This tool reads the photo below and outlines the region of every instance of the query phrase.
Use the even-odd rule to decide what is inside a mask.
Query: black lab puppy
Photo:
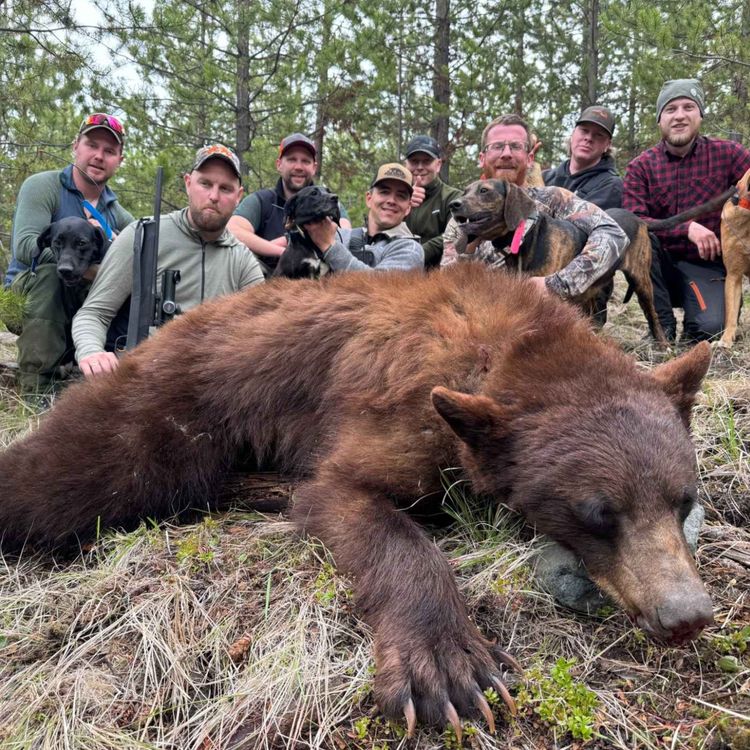
[[[303,228],[305,224],[322,220],[327,217],[331,218],[337,225],[340,221],[340,214],[338,196],[319,186],[308,186],[301,190],[284,205],[287,246],[279,260],[273,275],[291,278],[318,278],[327,272],[328,268],[323,260],[320,252]]]
[[[73,287],[77,285],[90,265],[101,262],[108,244],[102,230],[80,217],[67,217],[51,223],[43,231],[37,239],[37,247],[32,256],[33,261],[38,259],[45,248],[49,247],[55,255],[58,275],[63,284]]]

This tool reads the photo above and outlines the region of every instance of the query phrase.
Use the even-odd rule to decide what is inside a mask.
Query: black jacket
[[[566,160],[557,167],[543,171],[543,178],[546,186],[555,186],[565,188],[576,194],[580,198],[595,204],[604,210],[616,207],[621,207],[623,182],[614,168],[614,161],[611,156],[604,156],[597,164],[573,175],[569,172],[570,160]]]

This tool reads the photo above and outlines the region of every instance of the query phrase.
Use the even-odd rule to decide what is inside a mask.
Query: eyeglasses
[[[94,113],[87,116],[82,122],[79,131],[92,126],[106,126],[121,136],[125,135],[122,123],[114,116],[103,113]]]
[[[497,152],[502,152],[507,147],[513,152],[526,152],[528,147],[526,143],[518,141],[498,141],[486,145],[483,151],[488,152],[492,151]]]

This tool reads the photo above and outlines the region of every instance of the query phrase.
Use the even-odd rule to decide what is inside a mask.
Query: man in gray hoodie
[[[210,298],[233,292],[264,281],[258,259],[225,228],[243,194],[239,160],[231,150],[221,144],[214,144],[198,150],[192,169],[184,177],[189,207],[160,216],[157,268],[157,289],[165,269],[179,269],[180,280],[175,289],[175,302],[183,312]],[[108,325],[132,292],[132,271],[133,245],[136,225],[132,224],[123,230],[109,249],[85,302],[73,320],[72,333],[79,365],[86,378],[114,370],[118,364],[116,354],[104,350]]]

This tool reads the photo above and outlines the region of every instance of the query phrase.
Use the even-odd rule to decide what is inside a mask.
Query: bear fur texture
[[[537,292],[530,282],[468,263],[437,273],[350,273],[318,281],[279,281],[209,302],[171,322],[125,358],[113,374],[70,387],[35,431],[0,455],[3,499],[0,509],[3,548],[16,550],[25,544],[52,546],[93,537],[98,527],[129,526],[146,517],[163,518],[181,509],[210,505],[226,471],[243,454],[301,477],[291,512],[300,530],[320,538],[352,579],[359,610],[374,632],[376,702],[387,716],[406,715],[410,732],[418,719],[435,724],[488,710],[481,692],[492,685],[506,696],[501,667],[515,661],[487,640],[470,620],[444,556],[404,509],[420,497],[442,498],[439,468],[462,466],[475,491],[519,509],[536,528],[576,552],[595,581],[653,636],[674,642],[695,636],[712,618],[712,607],[685,542],[680,524],[696,500],[694,452],[688,432],[690,408],[710,361],[709,345],[701,345],[648,373],[610,343],[596,336],[572,306]]]

